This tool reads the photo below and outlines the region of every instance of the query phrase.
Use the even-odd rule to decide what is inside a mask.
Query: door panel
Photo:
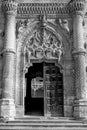
[[[58,68],[57,69],[57,81],[56,79],[57,83],[56,95],[57,99],[56,97],[57,102],[57,106],[58,116],[64,116],[63,109],[64,109],[63,106],[63,77],[62,72],[61,74]]]
[[[45,91],[44,95],[45,93],[44,97],[45,95],[45,115],[48,116],[55,116],[53,117],[58,116],[63,116],[63,86],[62,75],[59,71],[59,69],[54,65],[56,64],[48,63],[44,63],[44,79]]]

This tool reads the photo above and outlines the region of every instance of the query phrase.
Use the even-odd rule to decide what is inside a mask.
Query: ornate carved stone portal
[[[2,78],[2,87],[0,103],[0,117],[13,120],[15,119],[15,117],[25,116],[26,112],[30,106],[26,107],[26,103],[30,97],[27,96],[32,88],[32,81],[33,83],[33,89],[35,90],[35,94],[33,91],[30,93],[34,98],[36,94],[37,96],[41,97],[42,94],[38,95],[39,92],[44,92],[44,104],[43,102],[44,108],[44,116],[66,116],[71,117],[73,116],[77,118],[87,118],[87,84],[86,79],[87,81],[86,70],[86,49],[84,48],[83,25],[83,21],[86,11],[86,0],[65,0],[61,2],[57,0],[54,1],[48,0],[44,2],[37,0],[38,1],[31,0],[27,3],[26,1],[10,0],[2,0],[2,10],[4,15],[5,21],[5,26],[4,47],[1,53],[3,61]],[[43,69],[39,72],[44,76],[37,75],[41,66]],[[36,92],[40,87],[41,84],[43,91]],[[36,66],[37,66],[35,73],[31,68]],[[26,80],[26,74],[29,81],[30,81],[30,86]],[[39,86],[34,86],[35,82],[37,85],[39,79]],[[32,73],[36,75],[31,78]]]
[[[22,68],[25,73],[26,74],[31,65],[32,64],[36,62],[38,63],[38,67],[43,61],[46,64],[48,64],[48,74],[46,74],[46,67],[43,66],[42,73],[44,73],[43,79],[44,83],[43,82],[44,94],[44,115],[47,116],[47,115],[52,116],[63,116],[63,84],[62,86],[63,81],[61,81],[61,90],[59,90],[61,95],[61,99],[60,97],[61,102],[59,106],[58,106],[56,93],[57,85],[59,86],[57,83],[58,78],[57,80],[58,75],[56,71],[57,71],[57,69],[55,65],[56,64],[58,65],[61,59],[63,52],[63,47],[62,38],[60,34],[56,32],[56,30],[48,24],[48,22],[45,15],[44,16],[42,15],[36,20],[30,20],[30,19],[22,21],[23,20],[19,20],[17,23],[17,30],[18,36],[17,34],[18,41],[17,39],[18,44],[21,44],[21,50],[24,55],[24,63],[23,68]],[[46,75],[48,76],[49,81],[45,81],[47,80]],[[50,80],[52,79],[53,77],[55,81]],[[52,94],[55,96],[50,97],[51,95]],[[52,65],[53,66],[50,65],[54,63],[54,66]],[[38,73],[38,68],[36,68],[36,69]],[[51,84],[53,84],[53,85],[51,89]],[[27,89],[26,86],[25,84],[25,89]],[[25,80],[24,78],[23,76],[23,80]],[[30,86],[27,87],[31,87],[31,84]],[[53,72],[51,73],[50,73],[51,71]],[[30,92],[29,94],[31,95]],[[26,98],[28,101],[27,97]],[[51,70],[53,69],[53,71]],[[60,109],[59,107],[60,105]],[[58,110],[59,108],[59,112]],[[29,81],[29,78],[28,79]],[[49,83],[46,83],[47,82]],[[29,98],[30,100],[30,97]],[[26,106],[26,103],[25,104]]]

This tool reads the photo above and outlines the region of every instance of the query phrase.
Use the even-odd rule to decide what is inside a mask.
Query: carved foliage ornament
[[[23,50],[24,53],[26,58],[25,57],[25,62],[28,63],[30,63],[30,59],[46,60],[47,59],[58,59],[56,60],[60,61],[61,56],[63,52],[62,42],[62,38],[58,32],[56,32],[56,30],[52,27],[49,25],[48,26],[48,21],[47,21],[44,16],[43,19],[38,21],[38,20],[27,19],[27,21],[23,20],[21,23],[20,19],[17,25],[18,34],[17,38],[18,44],[21,43],[24,49]]]
[[[14,13],[14,15],[17,11],[18,0],[2,0],[2,9],[4,13]]]
[[[41,32],[36,30],[31,36],[32,37],[28,37],[28,39],[26,41],[26,48],[28,53],[28,57],[32,59],[33,58],[40,59],[44,59],[42,58],[47,59],[55,59],[55,58],[59,60],[60,60],[60,59],[62,52],[62,42],[52,33],[45,28],[44,29],[42,34]]]

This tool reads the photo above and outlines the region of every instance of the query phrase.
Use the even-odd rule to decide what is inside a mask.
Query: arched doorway
[[[25,105],[25,115],[43,116],[56,117],[63,117],[64,113],[63,104],[63,76],[61,72],[60,73],[60,68],[55,65],[55,63],[49,63],[43,62],[41,63],[33,63],[33,67],[32,65],[28,70],[28,72],[25,76],[26,80],[26,88]]]

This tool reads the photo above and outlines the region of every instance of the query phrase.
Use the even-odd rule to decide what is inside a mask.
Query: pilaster
[[[79,118],[87,118],[87,93],[86,76],[85,60],[85,56],[86,52],[84,46],[83,29],[83,18],[85,13],[86,5],[86,0],[72,0],[70,3],[70,13],[72,14],[73,20],[73,40],[74,38],[73,49],[72,53],[74,60],[74,76],[76,92],[76,98],[74,104],[74,117]]]
[[[15,117],[15,107],[14,98],[15,84],[15,80],[16,72],[15,74],[16,68],[15,70],[16,66],[16,45],[15,28],[16,28],[15,25],[15,19],[17,8],[17,0],[3,0],[2,3],[2,9],[4,13],[5,19],[5,32],[4,47],[2,52],[3,60],[3,65],[2,82],[2,99],[0,101],[0,116],[3,118],[5,118],[9,120],[11,119],[12,121]]]

